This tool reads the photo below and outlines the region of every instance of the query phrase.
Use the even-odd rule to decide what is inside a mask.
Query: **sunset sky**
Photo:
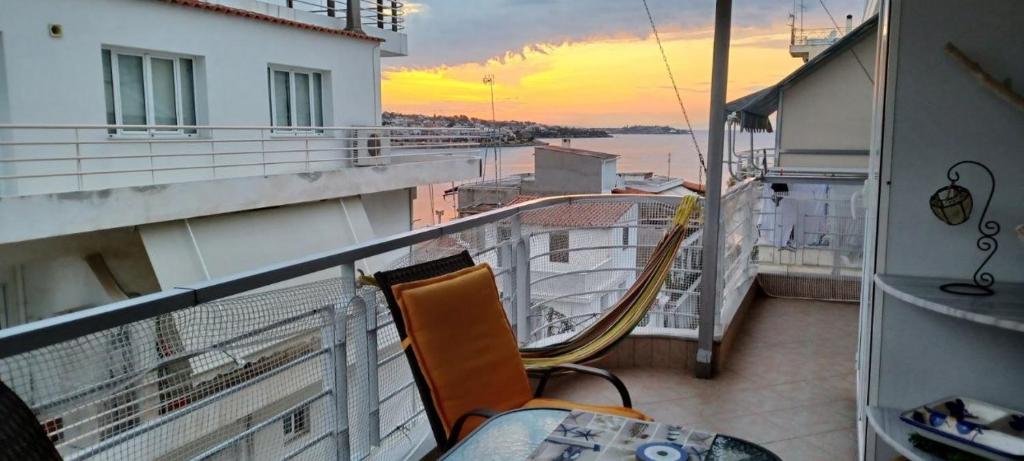
[[[684,127],[682,117],[640,0],[425,0],[406,3],[409,57],[384,59],[382,95],[384,110],[408,113],[435,114],[463,114],[490,119],[490,94],[481,79],[484,74],[494,74],[497,118],[594,127],[619,126],[627,124],[665,124]],[[734,6],[728,92],[732,99],[776,82],[802,63],[788,55],[789,26],[787,16],[794,6],[792,0],[735,0]],[[683,98],[695,128],[707,127],[711,68],[713,0],[648,0]],[[854,15],[855,24],[862,20],[863,0],[830,0],[825,3],[841,26],[847,13]],[[825,27],[832,24],[818,2],[806,1],[805,27]]]

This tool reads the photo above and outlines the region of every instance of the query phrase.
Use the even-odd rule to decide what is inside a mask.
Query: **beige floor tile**
[[[857,305],[849,304],[765,298],[756,302],[740,332],[727,366],[712,381],[693,378],[692,371],[662,367],[627,367],[613,370],[629,388],[635,407],[655,419],[731,435],[764,444],[786,460],[815,460],[842,461],[856,456],[854,358],[857,330]],[[608,383],[596,378],[568,376],[555,379],[545,395],[588,403],[614,404],[618,402],[617,393]],[[639,346],[640,352],[646,353],[648,346]]]
[[[767,448],[780,457],[783,461],[832,461],[833,457],[830,453],[818,447],[806,438],[797,438],[762,444]]]

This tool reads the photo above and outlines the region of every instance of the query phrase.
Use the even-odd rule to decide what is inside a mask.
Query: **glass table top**
[[[490,418],[440,459],[447,461],[474,461],[479,460],[502,461],[525,461],[531,454],[564,419],[569,411],[558,409],[524,409],[511,411]],[[755,444],[728,436],[719,434],[715,439],[710,450],[703,461],[779,461],[779,458],[768,450]]]

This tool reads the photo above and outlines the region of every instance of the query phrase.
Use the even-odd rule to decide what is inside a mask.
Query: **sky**
[[[499,120],[530,120],[543,123],[593,127],[609,127],[636,124],[655,124],[686,127],[641,0],[416,0],[404,2],[410,56],[383,58],[382,98],[384,110],[397,112],[491,117],[490,89],[481,82],[484,75],[494,74],[495,112]],[[793,0],[734,0],[727,97],[736,98],[774,83],[801,65],[801,61],[788,55],[789,32],[788,15],[793,9]],[[685,106],[695,129],[707,127],[713,38],[714,0],[648,0]],[[853,14],[855,25],[862,20],[863,0],[824,0],[824,4],[842,27],[846,14]],[[804,27],[830,27],[832,23],[817,0],[805,0]]]

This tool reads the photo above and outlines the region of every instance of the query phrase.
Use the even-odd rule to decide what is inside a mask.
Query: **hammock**
[[[584,330],[567,340],[556,344],[540,347],[519,349],[524,363],[528,369],[541,369],[568,363],[578,363],[592,361],[606,354],[638,325],[654,302],[669,274],[676,254],[686,235],[687,223],[696,210],[698,220],[700,210],[697,196],[685,196],[679,205],[670,227],[653,251],[649,261],[635,282],[616,304],[610,308]]]
[[[547,346],[519,349],[526,369],[541,369],[563,364],[587,362],[597,359],[606,354],[638,325],[654,302],[669,274],[678,249],[686,237],[686,230],[690,217],[700,220],[700,209],[697,196],[692,195],[683,197],[666,233],[655,247],[648,262],[634,283],[617,303],[599,316],[595,321],[584,330],[565,341]],[[361,283],[374,286],[380,286],[374,278],[366,275],[358,277]],[[464,263],[456,263],[456,267],[468,267],[473,264],[467,252]],[[426,272],[436,271],[450,272],[452,268],[434,267]]]

